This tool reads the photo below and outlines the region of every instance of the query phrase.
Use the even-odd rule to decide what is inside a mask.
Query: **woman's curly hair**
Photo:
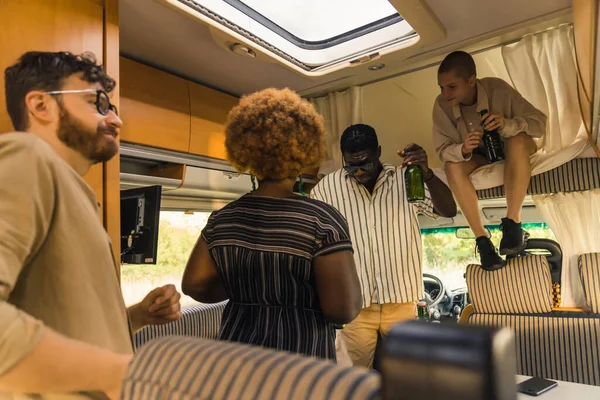
[[[311,104],[289,89],[280,90],[271,88],[244,97],[229,113],[226,129],[226,138],[225,142],[228,158],[238,171],[250,173],[260,179],[282,179],[299,176],[302,170],[308,167],[315,167],[319,165],[325,153],[325,132],[323,120]]]

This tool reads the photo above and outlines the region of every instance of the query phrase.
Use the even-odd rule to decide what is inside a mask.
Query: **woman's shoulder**
[[[326,219],[337,219],[342,216],[337,209],[327,203],[308,197],[300,196],[284,198],[280,198],[268,197],[250,194],[247,194],[228,204],[218,211],[214,211],[211,215],[211,219],[216,219],[227,215],[231,216],[238,213],[258,212],[262,215],[266,216],[274,213],[283,219],[286,216],[296,216],[305,218]]]

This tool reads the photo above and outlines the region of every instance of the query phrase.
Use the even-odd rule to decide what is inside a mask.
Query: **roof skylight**
[[[400,17],[397,11],[387,0],[379,1],[368,0],[368,7],[365,7],[366,2],[362,0],[242,0],[238,3],[243,3],[291,34],[304,41],[311,42],[326,41],[385,19]]]
[[[189,0],[166,0],[171,3],[179,3],[201,14],[206,18],[209,23],[225,31],[232,31],[242,36],[247,40],[247,44],[256,45],[306,71],[315,71],[331,69],[368,55],[388,53],[414,44],[419,40],[419,36],[387,0]]]

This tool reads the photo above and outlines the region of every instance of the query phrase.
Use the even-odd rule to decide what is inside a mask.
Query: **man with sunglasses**
[[[118,135],[122,123],[108,95],[115,87],[115,81],[106,74],[90,54],[78,56],[69,53],[29,52],[5,71],[7,111],[17,132],[0,134],[0,398],[19,399],[23,393],[36,394],[35,398],[67,399],[86,398],[119,398],[121,382],[133,353],[132,332],[147,324],[166,323],[180,318],[180,295],[171,284],[151,291],[142,302],[127,309],[124,304],[108,236],[98,218],[98,205],[95,194],[82,178],[92,165],[109,160],[119,152]]]
[[[439,216],[454,217],[457,211],[455,202],[449,188],[429,169],[426,151],[416,144],[410,144],[397,154],[405,159],[399,167],[380,162],[381,150],[375,130],[370,125],[358,124],[349,127],[342,133],[341,150],[345,164],[343,168],[324,177],[311,192],[312,197],[332,205],[344,215],[348,222],[363,296],[363,309],[356,319],[341,330],[341,336],[354,365],[372,368],[378,336],[387,334],[393,325],[403,320],[415,318],[416,303],[422,296],[422,255],[420,231],[417,215],[422,214],[435,218]],[[426,185],[426,202],[412,204],[408,203],[405,191],[404,176],[405,167],[414,163],[422,168]]]

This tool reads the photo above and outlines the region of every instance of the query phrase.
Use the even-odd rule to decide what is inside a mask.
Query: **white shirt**
[[[354,249],[354,257],[358,272],[363,296],[363,307],[367,307],[372,303],[405,303],[419,300],[423,294],[422,271],[422,244],[418,219],[418,213],[437,219],[429,191],[425,186],[426,202],[410,204],[407,200],[404,179],[405,169],[384,163],[383,169],[377,180],[372,194],[342,169],[336,171],[324,177],[311,191],[311,197],[327,203],[338,209],[347,220]]]

